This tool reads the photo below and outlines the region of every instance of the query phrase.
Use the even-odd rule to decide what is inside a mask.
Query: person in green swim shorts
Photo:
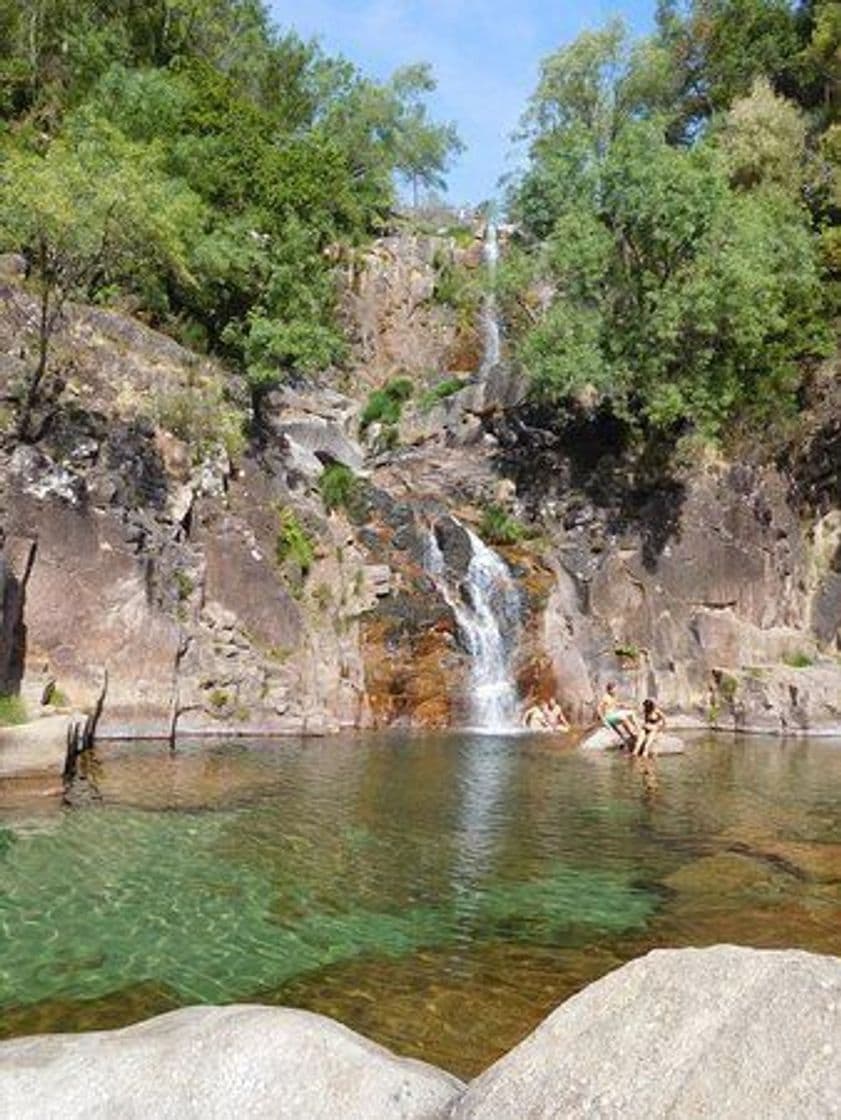
[[[605,726],[616,732],[625,747],[635,746],[640,729],[636,714],[631,707],[623,706],[616,695],[616,683],[608,682],[597,708],[597,716]]]

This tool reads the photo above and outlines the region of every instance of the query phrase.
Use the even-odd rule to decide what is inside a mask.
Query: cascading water
[[[469,541],[471,553],[465,576],[459,583],[453,583],[434,530],[429,533],[426,566],[441,596],[453,611],[464,644],[471,658],[470,720],[475,729],[492,732],[508,732],[518,727],[518,695],[511,668],[520,616],[520,596],[508,568],[501,558],[465,526],[461,526]],[[501,355],[500,331],[495,298],[492,289],[486,297],[482,312],[483,354],[478,376],[482,379],[499,363]],[[489,221],[485,230],[484,257],[491,282],[495,274],[499,252],[497,226]]]
[[[484,731],[511,731],[517,726],[518,698],[511,668],[511,661],[520,615],[520,596],[506,564],[471,531],[462,525],[470,543],[471,555],[464,580],[454,588],[450,582],[443,555],[434,532],[430,532],[427,556],[427,567],[441,595],[453,611],[464,644],[471,657],[471,681],[470,710],[471,726]]]
[[[499,363],[501,356],[501,334],[495,296],[492,290],[486,295],[482,311],[482,329],[483,353],[479,373],[483,379],[495,365]],[[483,253],[489,279],[493,282],[496,272],[499,253],[498,234],[497,227],[493,222],[489,222],[486,228]]]

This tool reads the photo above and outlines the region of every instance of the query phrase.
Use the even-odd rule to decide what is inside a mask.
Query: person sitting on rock
[[[665,728],[666,722],[665,715],[653,699],[648,698],[643,701],[642,716],[642,726],[637,734],[633,752],[636,757],[650,757],[652,745],[655,738]]]
[[[636,715],[632,708],[622,706],[616,695],[616,683],[608,682],[605,687],[605,691],[597,707],[597,714],[602,723],[618,735],[623,745],[631,749],[635,747],[640,728]]]
[[[563,731],[569,731],[570,727],[562,708],[557,699],[553,696],[542,705],[543,710],[549,725],[552,730]]]
[[[523,725],[526,729],[534,731],[546,731],[550,730],[550,725],[547,714],[543,705],[536,701],[525,710],[522,720]]]

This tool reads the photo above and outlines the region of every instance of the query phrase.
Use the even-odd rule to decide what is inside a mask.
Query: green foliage
[[[66,708],[70,706],[69,698],[63,690],[53,683],[49,689],[48,693],[45,698],[45,703],[57,708]]]
[[[718,675],[717,688],[718,692],[728,705],[733,705],[738,690],[738,679],[731,675],[721,671]]]
[[[312,596],[314,601],[319,611],[325,613],[333,601],[333,593],[329,585],[322,583],[313,589]]]
[[[0,0],[0,247],[25,251],[39,285],[57,297],[124,298],[148,319],[230,362],[246,378],[257,406],[264,391],[291,376],[331,367],[343,359],[344,341],[336,313],[334,266],[343,245],[358,244],[383,227],[395,204],[395,177],[421,185],[438,185],[461,144],[452,125],[434,122],[427,107],[435,82],[427,65],[404,67],[383,83],[370,80],[344,59],[329,57],[318,45],[275,30],[262,0],[155,0],[143,4],[89,0],[40,0],[29,7],[18,0]]]
[[[50,345],[66,299],[75,296],[93,298],[98,290],[114,285],[152,297],[158,284],[192,285],[187,246],[196,237],[202,221],[201,202],[178,181],[166,178],[157,151],[133,144],[113,128],[94,116],[76,115],[62,138],[52,142],[43,155],[12,145],[0,150],[0,247],[22,250],[31,261],[33,284],[38,295],[37,354],[18,405],[20,434],[27,436],[31,412],[48,386]]]
[[[562,407],[570,400],[604,403],[625,420],[645,429],[680,431],[688,426],[713,437],[725,434],[734,419],[752,426],[794,410],[809,361],[831,351],[818,243],[800,193],[806,181],[804,123],[800,113],[761,82],[745,88],[733,77],[733,89],[746,95],[718,125],[677,146],[669,138],[674,113],[684,113],[680,92],[665,80],[661,67],[666,41],[633,47],[618,24],[588,34],[547,61],[525,122],[531,143],[530,165],[511,200],[527,236],[513,263],[502,270],[499,299],[512,316],[515,349],[539,396]]]
[[[184,602],[189,599],[195,589],[193,580],[188,573],[181,569],[177,569],[174,575],[175,583],[179,601]]]
[[[689,134],[713,113],[724,110],[737,98],[747,96],[756,76],[765,75],[778,87],[797,88],[798,73],[802,68],[800,53],[804,45],[805,20],[801,20],[788,0],[690,0],[682,14],[677,3],[668,0],[659,7],[660,42],[666,50],[676,83],[676,94],[672,107],[684,135]]]
[[[776,95],[766,78],[757,78],[749,96],[736,100],[723,120],[717,138],[718,146],[723,153],[731,179],[736,185],[749,189],[762,185],[774,185],[797,197],[804,186],[807,131],[805,115],[792,103]]]
[[[522,541],[527,535],[527,530],[517,519],[512,516],[500,505],[493,503],[484,508],[479,527],[479,535],[487,543],[493,545],[513,545]]]
[[[469,325],[475,317],[481,302],[482,288],[476,271],[457,264],[446,254],[434,261],[436,272],[432,298],[435,303],[450,307],[459,313],[460,319],[465,325]]]
[[[294,511],[288,508],[283,508],[278,511],[279,522],[275,545],[275,554],[279,566],[291,566],[301,579],[305,579],[314,563],[315,551],[311,537],[301,524]]]
[[[814,663],[814,659],[808,654],[802,651],[798,651],[786,655],[783,659],[785,664],[792,668],[799,669],[811,667]]]
[[[227,401],[223,387],[217,378],[209,378],[201,383],[160,392],[153,399],[153,416],[158,424],[191,447],[195,461],[200,461],[217,448],[222,447],[233,458],[237,458],[245,449],[245,416],[233,405]]]
[[[319,479],[318,485],[323,504],[328,513],[342,508],[354,518],[361,513],[364,500],[359,481],[351,469],[342,464],[334,463],[326,467]]]
[[[384,425],[397,425],[400,419],[403,405],[412,395],[414,388],[412,381],[406,377],[399,377],[391,380],[382,389],[374,390],[369,396],[360,418],[360,430],[363,434],[372,423],[380,423]]]
[[[211,706],[217,711],[220,711],[229,705],[230,701],[230,697],[228,693],[221,689],[214,689],[210,694],[209,698]]]
[[[418,402],[418,406],[421,412],[428,412],[437,404],[462,390],[468,382],[464,379],[456,377],[451,377],[440,382],[422,394]]]
[[[20,696],[0,694],[0,726],[18,725],[27,722],[28,717],[25,705]]]

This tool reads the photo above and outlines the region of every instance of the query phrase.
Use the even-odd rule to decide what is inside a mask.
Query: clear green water
[[[160,746],[130,745],[102,750],[88,780],[77,783],[69,805],[11,782],[0,783],[0,1035],[114,1026],[183,1004],[243,1000],[284,1003],[323,1011],[399,1050],[471,1075],[524,1035],[555,1004],[612,967],[657,945],[701,945],[725,941],[841,952],[841,745],[827,742],[788,744],[755,740],[697,740],[687,754],[644,766],[616,756],[591,757],[545,740],[448,735],[184,747],[173,755]]]

